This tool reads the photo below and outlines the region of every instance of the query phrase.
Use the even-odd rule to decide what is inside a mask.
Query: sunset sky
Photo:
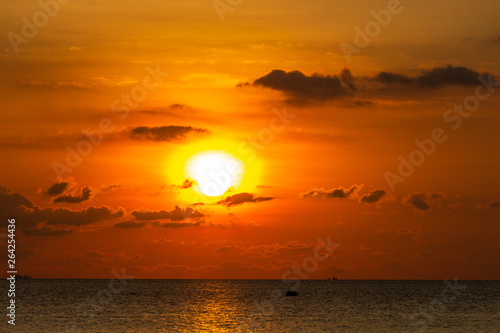
[[[493,0],[393,1],[366,0],[266,1],[261,0],[225,1],[184,1],[76,0],[58,2],[47,0],[49,16],[35,0],[20,0],[1,3],[0,86],[0,194],[2,246],[5,250],[7,218],[16,218],[17,265],[20,273],[40,278],[112,278],[111,269],[123,269],[138,278],[249,278],[280,279],[286,270],[313,255],[319,237],[340,244],[329,260],[320,263],[308,278],[375,279],[500,279],[500,145],[500,2]],[[206,197],[188,161],[200,152],[221,151],[242,166],[238,180],[221,196]],[[206,161],[194,165],[203,172]]]

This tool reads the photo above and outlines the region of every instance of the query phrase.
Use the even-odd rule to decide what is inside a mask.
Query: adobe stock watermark
[[[407,158],[401,155],[397,156],[400,163],[397,169],[397,174],[387,170],[384,175],[391,192],[395,191],[396,184],[402,183],[415,172],[417,167],[421,166],[426,160],[430,156],[435,153],[438,144],[444,143],[448,138],[448,136],[443,128],[438,127],[432,130],[429,137],[421,140],[417,139],[414,141],[417,148],[410,153]],[[478,78],[480,83],[476,86],[474,95],[470,95],[464,98],[462,104],[454,104],[453,109],[448,109],[444,112],[442,117],[444,122],[450,125],[453,130],[458,130],[462,125],[463,121],[471,116],[480,107],[480,101],[485,101],[495,92],[495,88],[500,87],[500,82],[495,82],[493,76],[489,74],[488,79],[481,75]]]
[[[94,148],[99,146],[103,141],[104,135],[112,132],[117,128],[111,118],[102,118],[99,123],[98,127],[92,129],[88,129],[82,132],[83,139],[79,140],[74,148],[68,145],[65,148],[67,152],[64,164],[58,161],[52,161],[52,168],[58,179],[61,181],[66,173],[70,173],[82,163],[84,157],[88,156],[92,153]],[[144,76],[142,82],[131,89],[129,94],[122,94],[120,98],[115,99],[111,104],[111,110],[119,115],[119,119],[123,120],[127,118],[130,111],[136,108],[139,104],[147,98],[148,93],[157,88],[169,74],[160,70],[159,63],[156,68],[146,67],[148,74]]]
[[[60,12],[60,5],[66,5],[71,0],[41,0],[37,2],[41,9],[33,14],[31,20],[24,16],[21,19],[23,24],[20,33],[8,32],[7,37],[15,53],[19,53],[19,46],[22,44],[26,44],[38,35],[40,29],[44,28],[49,23],[50,19],[55,17]]]
[[[234,9],[242,4],[243,0],[214,0],[213,2],[213,6],[215,10],[221,21],[224,21],[224,16],[226,12],[230,12],[234,11]]]
[[[360,54],[364,48],[368,47],[373,39],[379,36],[382,32],[382,28],[386,28],[392,21],[393,16],[401,14],[403,12],[404,8],[400,1],[401,0],[389,0],[386,8],[377,12],[373,10],[369,12],[374,19],[366,23],[363,30],[358,26],[354,26],[355,35],[353,39],[353,45],[343,41],[338,45],[348,64],[352,63],[351,56],[354,54]],[[411,2],[413,0],[407,0]]]
[[[282,281],[286,286],[293,284],[290,288],[294,291],[298,290],[302,280],[308,279],[311,274],[317,271],[320,263],[325,261],[332,256],[334,250],[341,246],[337,243],[332,243],[330,234],[325,241],[320,237],[317,238],[318,245],[315,248],[312,255],[305,258],[302,262],[300,266],[293,266],[282,274]],[[237,318],[239,325],[237,332],[255,332],[255,330],[263,328],[264,317],[269,317],[275,313],[275,306],[281,304],[286,297],[285,293],[280,288],[276,288],[271,293],[270,298],[258,303],[257,301],[253,302],[258,310],[250,314],[247,322],[241,318]],[[320,251],[325,251],[321,255]]]
[[[437,316],[443,313],[446,309],[446,304],[450,304],[456,300],[467,287],[466,285],[459,285],[456,277],[453,284],[447,280],[443,281],[446,286],[442,291],[438,298],[433,299],[427,307],[422,307],[418,310],[421,311],[410,316],[409,320],[411,325],[419,332],[423,332],[433,323]],[[404,331],[406,333],[409,331]]]
[[[115,295],[123,291],[123,289],[136,277],[132,276],[126,275],[125,268],[122,268],[121,274],[114,269],[110,272],[116,277],[110,280],[106,288],[99,290],[95,298],[87,298],[85,302],[80,304],[77,309],[77,312],[80,317],[84,318],[86,324],[90,324],[94,321],[96,316],[104,310],[106,306],[112,303]],[[79,333],[83,331],[76,322],[69,322],[65,328],[65,333]]]

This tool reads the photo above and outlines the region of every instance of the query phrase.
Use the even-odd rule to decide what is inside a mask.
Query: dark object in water
[[[287,291],[286,294],[286,296],[298,296],[298,293],[294,291]]]

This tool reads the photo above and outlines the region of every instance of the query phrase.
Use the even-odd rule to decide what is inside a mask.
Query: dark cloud
[[[380,72],[376,77],[376,80],[383,83],[388,84],[403,84],[408,85],[412,83],[414,81],[410,77],[406,75],[393,73],[386,72],[382,71],[384,72]]]
[[[195,185],[197,185],[197,183],[196,181],[189,178],[185,180],[182,185],[176,187],[180,189],[187,189],[191,188]]]
[[[417,234],[421,232],[423,230],[419,227],[415,227],[410,229],[405,227],[403,227],[398,230],[398,234],[402,235],[413,234]]]
[[[232,245],[234,246],[223,246],[215,250],[215,252],[228,252],[232,250],[236,249],[236,246]]]
[[[56,196],[61,194],[68,189],[68,188],[71,183],[72,182],[67,181],[65,182],[54,183],[45,193],[51,196]]]
[[[254,197],[254,195],[250,193],[243,192],[243,193],[236,194],[225,198],[215,204],[222,205],[229,207],[239,205],[246,203],[255,203],[273,200],[276,197]]]
[[[260,86],[276,90],[281,91],[294,98],[302,100],[318,100],[322,101],[337,98],[351,94],[356,89],[353,76],[349,70],[344,69],[340,75],[324,75],[316,73],[308,76],[298,70],[287,72],[275,69],[266,75],[257,79],[253,83],[254,86]]]
[[[325,101],[353,95],[357,91],[367,91],[382,87],[407,86],[434,89],[446,85],[473,86],[478,85],[478,76],[491,74],[487,73],[481,73],[465,67],[448,65],[431,69],[421,70],[417,75],[410,75],[385,71],[380,72],[373,77],[355,76],[347,69],[343,70],[340,75],[331,75],[313,74],[309,76],[297,70],[288,72],[276,69],[250,83],[239,83],[237,87],[253,86],[264,87],[283,92],[292,98],[288,102],[305,103],[312,101]],[[340,102],[349,107],[372,105],[370,101],[361,100],[357,102],[344,99]],[[377,83],[376,87],[372,83]]]
[[[408,196],[408,197],[404,199],[404,202],[410,205],[411,205],[418,210],[425,211],[429,210],[430,208],[428,201],[428,195],[425,193],[413,193]]]
[[[124,214],[122,210],[114,211],[104,206],[99,208],[91,207],[80,211],[76,211],[63,208],[51,208],[41,209],[35,206],[26,198],[16,193],[10,194],[6,188],[0,186],[0,207],[1,211],[0,215],[5,219],[10,218],[15,218],[19,226],[23,228],[23,232],[29,229],[28,233],[49,233],[49,229],[37,229],[37,225],[44,223],[47,225],[57,225],[78,226],[90,224],[102,220],[119,218]],[[52,234],[57,235],[65,233],[55,230]]]
[[[175,104],[171,104],[170,107],[170,108],[177,109],[185,108],[188,107],[184,104],[174,103]]]
[[[324,188],[318,189],[313,189],[307,192],[302,194],[302,198],[325,198],[329,199],[334,198],[343,199],[348,198],[357,194],[357,192],[361,187],[361,185],[354,185],[347,189],[341,186],[335,189],[325,190]]]
[[[348,100],[342,101],[339,105],[346,108],[365,107],[369,106],[373,106],[375,103],[371,101],[364,99],[363,100],[359,99],[357,100]]]
[[[120,228],[140,228],[145,226],[147,224],[143,222],[141,222],[126,221],[124,222],[120,222],[115,224],[114,226]]]
[[[60,89],[89,89],[92,87],[81,82],[75,81],[57,81],[52,82],[48,81],[29,80],[27,81],[21,81],[21,85],[32,88],[53,89],[55,88]]]
[[[113,211],[109,207],[104,206],[98,208],[92,207],[79,211],[75,211],[61,208],[51,209],[44,209],[43,212],[46,216],[47,225],[67,225],[78,226],[91,224],[99,221],[119,218],[124,216],[123,210]]]
[[[109,191],[115,190],[122,187],[122,185],[118,184],[114,184],[110,185],[104,185],[98,188],[101,193],[105,193]]]
[[[99,259],[104,258],[107,254],[103,252],[96,250],[90,250],[92,251],[87,251],[83,253],[83,256],[88,258],[95,259]]]
[[[196,134],[201,134],[208,133],[208,130],[199,128],[195,128],[190,126],[170,126],[152,127],[142,126],[138,127],[132,128],[127,131],[129,137],[135,140],[165,141],[174,141],[185,138],[187,134],[193,133]]]
[[[176,205],[175,209],[169,212],[164,210],[158,211],[151,211],[145,210],[135,211],[131,212],[135,219],[139,221],[144,221],[163,220],[168,219],[172,221],[181,221],[190,218],[194,219],[203,217],[205,215],[189,207],[184,210]]]
[[[12,193],[6,188],[0,185],[0,210],[3,212],[16,209],[22,205],[26,207],[32,208],[33,204],[29,200],[23,196],[17,193]]]
[[[158,211],[139,210],[141,211],[135,211],[131,212],[135,219],[141,221],[149,221],[154,220],[169,219],[170,217],[170,213],[164,210]]]
[[[165,237],[161,237],[161,238],[157,240],[153,240],[151,243],[153,245],[160,245],[160,244],[173,242],[173,240],[172,239],[168,239]]]
[[[376,189],[378,190],[371,191],[369,194],[363,195],[360,199],[361,202],[364,202],[369,204],[378,202],[380,200],[387,194],[386,190],[382,189]]]
[[[17,212],[17,217],[25,228],[30,228],[44,222],[47,225],[56,225],[77,226],[88,225],[99,221],[115,219],[123,216],[123,210],[113,211],[107,207],[103,206],[98,208],[92,207],[79,211],[75,211],[62,208],[53,208],[41,209],[37,207],[33,208],[33,209],[20,207]]]
[[[409,195],[403,199],[403,202],[412,206],[416,209],[420,211],[426,211],[430,209],[430,202],[437,199],[443,198],[443,194],[439,193],[435,193],[429,194],[421,192],[422,193],[413,193]]]
[[[498,201],[496,202],[495,202],[489,205],[489,208],[500,208],[500,202]]]
[[[428,258],[432,257],[436,255],[436,253],[431,251],[432,252],[426,252],[418,254],[417,256],[421,258]]]
[[[394,250],[390,249],[385,249],[381,251],[373,251],[372,254],[377,255],[385,255],[394,253]]]
[[[426,88],[436,88],[447,85],[474,86],[478,84],[478,77],[481,75],[490,75],[487,73],[480,73],[471,69],[464,67],[448,65],[449,66],[434,68],[429,70],[425,70],[417,76],[410,76],[402,74],[386,72],[381,72],[376,76],[375,80],[380,83],[389,84],[414,85]]]
[[[41,210],[33,205],[27,198],[17,193],[12,193],[6,188],[0,185],[0,219],[3,221],[7,221],[7,219],[16,219],[16,225],[19,227],[31,228],[35,227],[38,222],[42,222],[44,218]]]
[[[160,224],[159,226],[166,228],[178,228],[193,227],[197,227],[206,222],[202,221],[197,221],[199,222],[187,223],[174,222],[164,223]]]
[[[76,196],[74,196],[71,194],[67,194],[56,197],[53,201],[53,203],[70,203],[75,204],[83,202],[89,200],[92,196],[93,192],[91,188],[88,186],[81,190],[81,194]]]

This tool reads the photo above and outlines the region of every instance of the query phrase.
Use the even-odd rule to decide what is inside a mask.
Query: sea
[[[8,324],[9,317],[4,314],[0,332],[107,332],[264,332],[268,333],[283,332],[500,332],[500,281],[403,281],[343,280],[103,280],[54,280],[33,279],[29,280],[18,280],[16,284],[16,303],[15,326]],[[285,296],[287,291],[295,291],[298,296]]]

